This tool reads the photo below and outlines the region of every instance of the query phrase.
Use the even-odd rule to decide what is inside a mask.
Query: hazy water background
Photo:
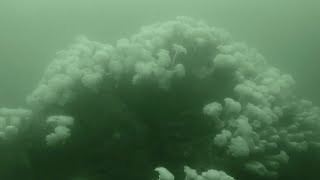
[[[204,20],[211,25],[225,28],[233,35],[234,39],[247,42],[250,47],[256,48],[274,65],[283,71],[292,74],[298,83],[298,93],[320,105],[320,20],[320,1],[314,0],[195,0],[57,0],[0,0],[0,106],[14,107],[23,106],[25,97],[35,87],[45,68],[54,56],[56,51],[64,49],[74,40],[75,36],[82,34],[90,39],[114,44],[117,39],[129,36],[133,33],[137,32],[140,26],[162,21],[169,20],[181,15]]]

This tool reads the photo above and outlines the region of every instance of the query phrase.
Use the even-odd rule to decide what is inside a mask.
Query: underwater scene
[[[0,0],[0,180],[299,180],[320,180],[320,175],[320,21],[320,1],[310,0],[224,0],[47,0]]]

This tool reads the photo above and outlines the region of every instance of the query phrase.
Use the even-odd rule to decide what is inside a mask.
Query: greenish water
[[[10,0],[1,0],[0,5],[0,179],[7,180],[91,180],[158,179],[154,169],[159,166],[167,167],[177,179],[184,179],[183,165],[187,165],[202,172],[212,169],[222,170],[239,180],[278,180],[319,179],[320,151],[320,109],[315,106],[320,106],[320,55],[319,51],[320,33],[320,2],[315,0],[267,0],[184,0]],[[117,46],[117,41],[140,32],[142,26],[175,20],[177,16],[187,16],[198,21],[202,20],[210,26],[223,28],[230,33],[235,41],[245,42],[248,47],[255,48],[265,57],[269,64],[292,76],[296,81],[295,87],[288,76],[282,77],[273,68],[270,74],[264,72],[269,68],[258,55],[248,61],[254,65],[252,69],[237,56],[239,64],[235,65],[232,53],[225,47],[226,53],[217,46],[227,42],[216,41],[207,37],[208,29],[204,28],[205,33],[183,38],[169,31],[158,36],[167,43],[155,43],[151,48],[139,49],[134,43],[146,45],[135,39],[129,46],[125,40]],[[72,66],[68,55],[79,58],[74,65],[83,73],[79,79],[76,69],[60,70],[53,74],[45,70],[57,55],[66,61],[65,65],[58,64],[56,69]],[[160,50],[164,50],[162,58],[169,57],[169,64],[164,68],[155,63],[147,64],[150,60],[160,61]],[[80,38],[73,49],[77,54],[73,54],[72,50],[56,55],[59,50],[66,50],[82,35],[95,42]],[[116,50],[111,50],[96,42],[112,44]],[[7,110],[2,107],[31,109],[33,113],[19,109]],[[127,72],[119,70],[119,64],[128,66]],[[249,58],[251,54],[242,53],[241,46],[236,52]],[[253,83],[267,85],[259,90]],[[231,98],[231,108],[227,106],[226,98]],[[177,18],[176,24],[189,20]],[[37,86],[43,76],[42,84],[50,88]],[[96,63],[96,54],[104,56]],[[198,28],[192,20],[192,28]],[[230,180],[219,178],[206,180]],[[162,27],[153,27],[155,32]],[[158,180],[173,180],[168,177]],[[308,101],[299,101],[305,99],[312,101],[313,105]],[[151,38],[146,35],[140,39]],[[278,85],[281,92],[277,95]],[[199,178],[185,180],[203,180]],[[130,59],[135,66],[130,66]],[[98,54],[99,50],[106,54]]]
[[[208,1],[204,0],[198,1],[186,1],[178,0],[174,1],[136,0],[132,1],[98,0],[89,1],[81,0],[56,1],[44,0],[31,0],[27,1],[17,0],[2,0],[0,4],[0,21],[1,27],[0,40],[0,80],[1,84],[0,105],[14,107],[24,103],[24,97],[32,91],[47,64],[52,60],[56,51],[66,48],[74,39],[74,37],[80,34],[86,35],[89,39],[112,43],[120,38],[127,37],[134,32],[137,32],[140,26],[171,19],[180,15],[188,16],[205,20],[210,25],[224,28],[230,32],[235,39],[246,42],[251,47],[257,48],[272,64],[286,72],[292,74],[298,83],[298,93],[320,105],[320,86],[317,80],[319,76],[320,58],[318,44],[320,40],[320,22],[316,20],[320,18],[319,2],[314,0],[300,1],[301,0],[265,1],[246,0],[238,1]]]

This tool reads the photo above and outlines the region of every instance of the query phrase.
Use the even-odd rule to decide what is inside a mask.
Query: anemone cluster
[[[225,172],[221,171],[213,170],[213,169],[203,172],[199,175],[196,170],[189,168],[191,167],[185,166],[184,168],[185,176],[185,180],[234,180],[234,178],[226,174]],[[159,174],[159,179],[157,180],[174,180],[174,175],[166,169],[162,167],[159,167],[155,169]]]
[[[88,40],[84,37],[79,37],[76,42],[67,49],[57,53],[56,57],[47,68],[37,87],[27,98],[29,108],[33,111],[0,109],[0,139],[6,140],[19,135],[20,126],[27,120],[33,125],[25,127],[26,131],[32,131],[36,140],[41,146],[32,147],[33,151],[49,148],[58,148],[62,162],[65,157],[76,158],[81,167],[73,168],[69,172],[57,177],[64,178],[75,175],[80,171],[87,171],[86,175],[94,179],[92,174],[97,174],[96,167],[84,168],[94,153],[99,154],[99,168],[105,169],[97,179],[110,177],[114,179],[123,177],[114,175],[119,172],[104,172],[112,167],[131,171],[125,176],[138,179],[142,177],[149,178],[147,171],[155,167],[165,165],[177,172],[185,164],[202,169],[216,168],[225,171],[238,179],[242,173],[249,173],[248,177],[278,178],[280,167],[290,163],[291,154],[304,153],[320,147],[320,108],[315,106],[309,101],[301,99],[294,94],[296,82],[291,76],[268,64],[264,57],[254,49],[248,47],[243,43],[235,42],[227,32],[187,17],[178,17],[174,20],[143,27],[140,32],[127,39],[120,39],[115,46]],[[234,180],[222,171],[210,170],[199,175],[195,171],[185,166],[186,180]],[[156,168],[160,175],[158,180],[173,180],[173,175],[164,168]],[[142,161],[150,167],[132,169],[132,165]],[[77,148],[82,148],[86,154],[74,153]],[[128,153],[138,158],[128,162]],[[30,162],[39,163],[46,167],[40,160],[36,161],[31,158]],[[113,165],[110,161],[119,161]]]
[[[3,140],[7,140],[11,138],[13,138],[28,125],[32,114],[32,111],[23,109],[15,109],[1,108],[0,111],[0,139]]]

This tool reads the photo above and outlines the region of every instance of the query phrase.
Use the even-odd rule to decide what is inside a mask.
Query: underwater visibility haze
[[[319,78],[320,56],[319,51],[320,33],[320,2],[309,0],[257,1],[251,0],[201,1],[111,0],[80,0],[52,1],[48,0],[12,1],[2,0],[0,6],[0,179],[7,180],[156,180],[296,180],[301,179],[316,180],[320,179],[320,84]]]

